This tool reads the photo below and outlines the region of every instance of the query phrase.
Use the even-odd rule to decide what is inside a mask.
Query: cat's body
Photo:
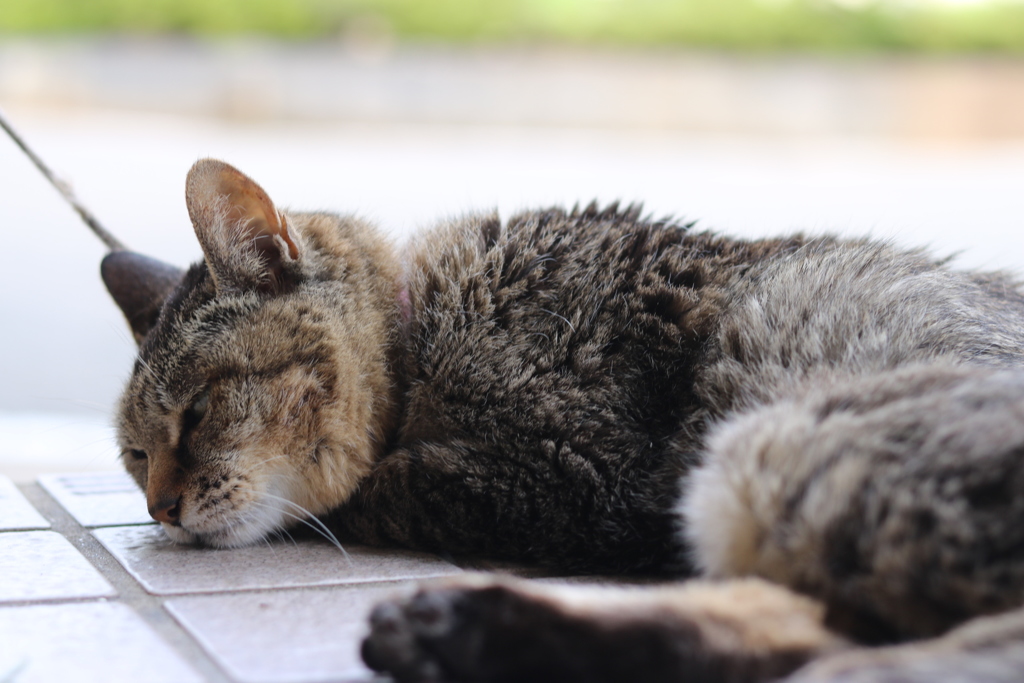
[[[822,601],[827,609],[765,584],[690,587],[688,593],[610,597],[618,611],[502,585],[447,587],[377,613],[364,655],[371,664],[406,678],[505,679],[575,675],[612,680],[642,671],[653,680],[753,680],[784,675],[806,660],[847,646],[832,630],[862,641],[894,641],[939,634],[975,616],[1007,611],[1024,601],[1024,371],[1024,296],[1002,275],[959,273],[925,255],[871,242],[802,237],[743,242],[644,219],[634,210],[530,211],[503,223],[489,214],[444,224],[414,240],[399,259],[369,227],[349,218],[278,212],[255,184],[220,162],[203,161],[190,172],[187,202],[207,259],[181,281],[129,256],[110,259],[104,275],[141,341],[140,357],[121,404],[120,433],[127,466],[147,493],[151,512],[175,539],[229,546],[253,542],[310,510],[349,540],[537,562],[573,571],[663,571],[721,577],[761,576]],[[148,278],[149,300],[170,295],[161,311],[127,301],[133,283]],[[539,652],[526,669],[519,666],[524,651]]]

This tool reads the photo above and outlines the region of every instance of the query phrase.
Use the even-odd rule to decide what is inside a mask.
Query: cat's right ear
[[[109,292],[127,319],[137,344],[141,344],[145,337],[155,324],[164,301],[183,279],[184,271],[176,267],[136,253],[127,251],[115,251],[106,255],[101,263],[101,276]]]
[[[218,291],[238,292],[252,290],[275,293],[287,290],[292,283],[300,253],[300,245],[286,215],[276,209],[266,192],[253,180],[228,164],[214,159],[201,159],[190,169],[186,183],[186,202],[191,219]]]

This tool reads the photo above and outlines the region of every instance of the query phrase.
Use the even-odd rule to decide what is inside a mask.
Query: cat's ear
[[[300,258],[300,248],[294,228],[289,226],[287,217],[276,208],[264,190],[254,181],[230,165],[214,159],[202,159],[194,164],[189,172],[186,183],[186,202],[191,219],[218,291],[239,292],[254,289],[267,292],[282,292],[290,287],[296,270],[292,267]]]
[[[105,256],[101,263],[101,276],[109,292],[127,319],[136,341],[139,345],[155,324],[164,301],[182,280],[184,271],[176,267],[136,253],[127,251],[115,251]]]

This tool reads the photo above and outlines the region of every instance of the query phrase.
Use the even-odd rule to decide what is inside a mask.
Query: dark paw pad
[[[411,628],[404,620],[404,616],[400,607],[392,603],[384,603],[375,608],[370,616],[371,634],[362,642],[361,655],[365,663],[371,668],[377,671],[392,671],[399,679],[418,680],[439,679],[439,672],[434,670],[429,661],[424,661]]]
[[[480,679],[477,669],[478,647],[473,646],[481,640],[480,630],[485,627],[480,622],[478,609],[473,609],[472,604],[485,589],[461,588],[423,589],[410,598],[383,603],[375,608],[369,618],[371,632],[362,645],[362,658],[374,670],[388,672],[399,681],[451,681]]]

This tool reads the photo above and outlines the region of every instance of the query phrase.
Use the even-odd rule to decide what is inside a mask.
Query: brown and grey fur
[[[793,681],[934,680],[1002,680],[1023,661],[1024,564],[1024,299],[1015,281],[999,274],[960,273],[927,255],[875,242],[801,236],[745,242],[643,217],[637,209],[536,210],[503,221],[490,213],[442,223],[399,252],[355,218],[279,211],[256,184],[226,164],[204,159],[191,170],[185,198],[206,259],[181,276],[134,254],[108,256],[103,275],[140,341],[139,357],[120,406],[119,433],[127,467],[146,492],[151,512],[175,540],[229,547],[249,543],[314,514],[345,540],[528,561],[576,572],[654,571],[708,579],[655,590],[576,593],[475,578],[426,590],[378,609],[363,651],[367,662],[404,680],[770,680],[793,673]],[[956,662],[940,670],[925,664],[932,656]]]

